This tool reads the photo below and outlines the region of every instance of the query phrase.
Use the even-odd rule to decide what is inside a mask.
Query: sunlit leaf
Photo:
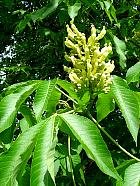
[[[124,186],[139,186],[140,184],[140,162],[133,164],[128,167],[125,172],[124,181]]]
[[[60,116],[62,119],[70,129],[82,145],[85,151],[94,159],[98,166],[104,173],[113,177],[116,179],[119,179],[119,175],[118,175],[116,170],[115,170],[111,156],[103,139],[98,128],[96,126],[92,121],[82,116],[75,115],[71,114],[61,114]]]
[[[126,74],[126,79],[128,83],[133,82],[139,81],[140,77],[140,62],[137,63],[133,66],[129,68]]]
[[[12,124],[14,120],[18,110],[20,106],[34,90],[37,88],[37,84],[30,84],[32,85],[25,86],[18,89],[17,90],[17,91],[11,94],[10,94],[2,99],[0,103],[0,132],[1,132],[6,129],[10,127]]]
[[[0,174],[1,176],[0,181],[0,185],[5,186],[9,185],[14,185],[16,178],[19,179],[19,176],[17,178],[17,175],[19,175],[21,176],[27,161],[31,155],[31,153],[34,147],[36,141],[36,137],[39,130],[42,125],[42,123],[32,127],[27,131],[26,132],[21,134],[17,140],[16,140],[8,151],[0,156]]]
[[[41,81],[39,80],[31,80],[29,81],[23,82],[14,84],[10,86],[9,86],[5,89],[4,90],[0,95],[0,100],[4,98],[3,97],[7,96],[8,95],[18,91],[18,89],[22,89],[20,88],[22,87],[34,84],[38,84],[38,86]]]
[[[48,186],[55,185],[54,172],[55,174],[54,165],[54,160],[55,148],[57,140],[57,135],[59,118],[56,118],[56,115],[55,115],[51,117],[50,118],[43,127],[42,127],[38,136],[37,143],[35,147],[35,151],[34,153],[32,165],[31,170],[31,186],[36,186],[36,185],[40,186],[44,185]]]
[[[34,100],[33,107],[36,117],[37,121],[39,121],[41,119],[42,115],[44,112],[45,111],[46,111],[48,116],[54,112],[55,112],[56,108],[56,104],[57,105],[61,95],[59,91],[55,89],[55,88],[57,81],[55,78],[54,80],[44,81],[41,83],[36,92],[35,98]]]
[[[127,83],[122,78],[115,76],[113,78],[113,83],[111,89],[114,95],[114,98],[118,105],[121,111],[123,116],[124,116],[127,126],[135,141],[137,144],[137,137],[140,123],[139,116],[139,106],[135,96],[133,92],[127,87]]]

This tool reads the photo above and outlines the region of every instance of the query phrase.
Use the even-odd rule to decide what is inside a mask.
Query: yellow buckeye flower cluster
[[[103,38],[106,33],[105,26],[97,36],[96,31],[96,29],[93,24],[91,30],[91,35],[87,40],[84,33],[79,32],[75,25],[74,25],[73,21],[70,22],[71,26],[70,28],[68,24],[67,27],[68,36],[66,37],[65,44],[69,49],[70,47],[70,53],[65,53],[65,57],[67,61],[72,62],[73,66],[72,68],[64,66],[64,70],[68,72],[70,80],[73,82],[76,91],[87,90],[91,93],[93,94],[97,94],[103,92],[107,93],[110,89],[111,79],[110,73],[114,70],[114,65],[113,61],[110,61],[106,62],[107,56],[112,52],[112,48],[110,44],[105,44],[103,48],[101,50],[99,40]]]

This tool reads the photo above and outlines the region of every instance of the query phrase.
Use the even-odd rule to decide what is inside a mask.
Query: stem
[[[110,140],[118,147],[125,153],[132,158],[139,162],[140,162],[140,159],[134,156],[120,145],[109,135],[111,134],[107,134],[109,133],[105,131],[103,127],[101,127],[101,125],[94,119],[90,113],[88,113],[88,115],[91,119],[97,126]]]
[[[73,110],[71,110],[69,111],[64,113],[69,114],[76,112]]]
[[[73,185],[76,186],[74,175],[73,171],[72,162],[71,154],[70,149],[71,144],[70,143],[70,136],[68,136],[68,148],[69,160],[71,173],[72,175]]]
[[[56,86],[54,87],[60,92],[71,100],[76,104],[78,104],[74,99],[69,96],[64,92]]]
[[[2,147],[5,152],[7,150],[5,146],[1,140],[0,139],[0,144]]]

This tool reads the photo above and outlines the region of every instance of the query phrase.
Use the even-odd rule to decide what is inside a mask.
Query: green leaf
[[[97,121],[99,122],[103,119],[111,112],[115,109],[115,103],[113,99],[112,93],[110,91],[108,94],[104,94],[104,93],[98,95],[98,99],[96,103],[97,117]]]
[[[111,23],[112,23],[113,19],[114,19],[117,24],[116,11],[116,10],[113,5],[112,2],[108,1],[103,1],[103,2],[99,0],[97,0],[100,5],[103,11],[104,10],[105,11]]]
[[[136,163],[137,161],[134,159],[129,159],[131,160],[126,160],[118,166],[117,165],[116,169],[119,174],[120,175],[124,176],[124,173],[127,167],[128,167],[132,164]]]
[[[14,183],[16,178],[16,176],[18,180],[19,178],[20,177],[16,175],[20,174],[18,175],[22,174],[22,169],[23,171],[26,164],[26,163],[30,157],[31,154],[35,144],[37,134],[40,129],[40,128],[42,125],[42,123],[39,124],[32,127],[27,131],[21,134],[13,144],[9,150],[5,153],[0,156],[0,173],[1,177],[0,181],[0,185],[5,186],[9,185],[14,185]]]
[[[134,164],[132,165],[131,165],[126,169],[124,179],[124,186],[139,186],[140,184],[140,162]]]
[[[63,0],[52,0],[47,6],[40,9],[32,13],[31,17],[34,22],[38,20],[41,20],[45,18],[53,12],[55,11],[58,6],[62,1]]]
[[[58,79],[57,84],[61,87],[70,94],[69,95],[69,96],[77,101],[79,101],[79,99],[74,89],[73,85],[69,82],[65,80],[62,80]]]
[[[111,89],[114,95],[114,98],[119,107],[121,111],[123,116],[125,119],[127,126],[135,141],[137,144],[137,138],[139,127],[140,122],[139,117],[139,106],[135,96],[133,92],[127,87],[127,83],[122,78],[115,76],[113,78],[113,83],[111,87]]]
[[[36,92],[35,98],[33,103],[33,107],[36,117],[37,121],[39,121],[41,119],[42,115],[44,112],[45,111],[47,112],[47,116],[48,116],[54,112],[56,111],[56,105],[57,105],[61,95],[60,94],[55,88],[57,81],[55,78],[54,80],[44,81],[41,83]]]
[[[60,116],[62,119],[67,125],[82,145],[85,151],[94,159],[101,171],[108,175],[109,175],[116,179],[120,179],[118,174],[114,167],[112,159],[109,151],[101,135],[99,130],[94,123],[90,120],[82,116],[75,115],[69,114],[61,114]]]
[[[38,84],[42,81],[38,80],[32,80],[24,82],[14,84],[10,86],[7,87],[0,95],[0,102],[2,98],[3,100],[3,96],[4,97],[8,95],[18,91],[18,89],[22,89],[20,88],[22,87],[34,84]]]
[[[10,144],[12,142],[15,129],[15,127],[14,122],[10,127],[4,130],[4,131],[0,133],[0,141],[1,141],[5,144]]]
[[[73,19],[78,15],[78,11],[79,11],[81,7],[81,3],[76,2],[75,4],[71,6],[69,4],[68,9],[68,13],[71,19]]]
[[[2,99],[0,103],[0,132],[1,132],[6,129],[10,127],[12,124],[14,120],[18,110],[20,106],[32,92],[36,89],[37,85],[38,84],[30,84],[32,85],[25,86],[18,89],[17,90],[17,91],[11,94],[10,94]]]
[[[24,185],[29,186],[30,186],[30,169],[29,164],[25,169],[25,170],[22,177],[19,182],[19,186],[26,186]]]
[[[21,20],[17,27],[18,29],[18,31],[22,32],[25,28],[27,24],[30,24],[28,23],[32,20],[34,22],[38,21],[36,20],[41,20],[45,18],[51,14],[51,13],[55,11],[58,6],[62,1],[63,0],[52,0],[48,5],[33,12],[34,13],[27,14],[24,18],[24,20]]]
[[[121,40],[115,36],[113,36],[113,38],[116,48],[116,52],[117,52],[119,56],[119,60],[120,66],[124,69],[126,66],[126,55],[125,57],[126,46],[125,42]]]
[[[81,98],[79,102],[79,105],[82,106],[87,106],[88,103],[90,99],[90,95],[89,90],[88,92],[87,90]]]
[[[140,117],[140,92],[134,92],[135,96],[137,100],[138,106],[139,104],[139,119]]]
[[[20,110],[19,108],[19,112],[21,112],[21,113],[26,120],[29,126],[30,127],[36,124],[37,124],[37,122],[35,116],[33,112],[33,110],[32,110],[28,107],[25,105],[21,105]]]
[[[126,79],[128,83],[133,82],[139,81],[140,77],[140,62],[137,63],[133,66],[129,68],[126,74]]]
[[[111,5],[111,3],[107,1],[104,1],[105,6],[108,11]]]
[[[24,118],[23,117],[20,121],[20,128],[22,133],[29,129],[30,127],[30,126],[26,119]]]
[[[60,118],[56,118],[56,115],[54,115],[48,120],[47,120],[46,124],[42,127],[38,136],[37,143],[35,147],[35,149],[33,159],[31,170],[31,186],[34,186],[39,185],[37,186],[47,185],[45,186],[55,185],[54,172],[55,174],[54,167],[54,160],[55,148],[57,140],[58,125],[59,119]]]
[[[31,14],[27,14],[27,15],[23,17],[25,18],[21,20],[17,26],[17,30],[18,32],[22,32],[25,28],[28,23],[30,22],[31,18]]]
[[[123,181],[122,180],[118,180],[117,179],[116,184],[115,186],[124,186]]]

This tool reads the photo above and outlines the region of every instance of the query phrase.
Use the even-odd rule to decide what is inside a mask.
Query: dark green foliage
[[[103,0],[55,0],[39,1],[35,0],[19,1],[2,0],[0,3],[0,93],[0,186],[28,185],[35,186],[49,186],[53,185],[64,186],[76,185],[83,186],[94,186],[98,185],[105,186],[139,186],[140,178],[140,139],[139,131],[140,117],[140,92],[139,88],[140,76],[140,0],[117,0],[119,1]],[[115,67],[111,91],[107,94],[100,94],[93,100],[89,100],[88,92],[81,96],[76,93],[72,83],[68,82],[68,76],[63,69],[63,65],[70,66],[64,58],[65,53],[70,51],[65,46],[64,42],[67,35],[66,26],[70,21],[74,17],[74,22],[79,31],[83,32],[89,37],[92,23],[94,24],[99,34],[104,25],[106,27],[107,33],[100,43],[102,47],[106,43],[111,43],[113,51],[109,58],[114,61]],[[88,102],[92,103],[87,107]]]

